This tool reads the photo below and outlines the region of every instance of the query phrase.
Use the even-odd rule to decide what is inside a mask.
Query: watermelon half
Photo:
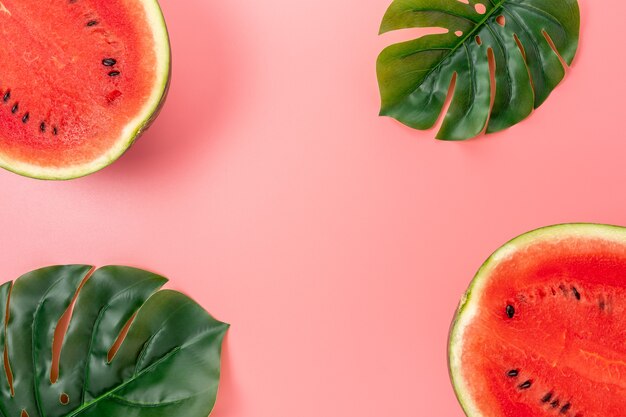
[[[626,229],[614,226],[587,224],[568,224],[548,227],[524,234],[501,247],[481,267],[460,304],[451,332],[449,347],[449,366],[456,394],[468,417],[531,417],[558,416],[581,417],[626,417]]]
[[[170,48],[166,26],[157,0],[5,0],[0,0],[0,137],[0,166],[26,176],[45,179],[69,179],[89,174],[114,162],[152,122],[165,98],[170,78]]]

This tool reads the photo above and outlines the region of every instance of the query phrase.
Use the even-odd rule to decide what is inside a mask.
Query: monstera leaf
[[[52,266],[34,271],[0,287],[0,311],[8,313],[1,321],[6,332],[0,332],[0,346],[4,346],[5,360],[0,362],[0,417],[70,417],[74,416],[95,417],[206,417],[212,409],[217,391],[221,345],[227,325],[217,321],[187,296],[171,290],[157,291],[167,279],[142,270],[118,266],[104,267],[93,272],[90,265]],[[70,313],[70,319],[59,356],[57,346],[61,346],[62,329]]]
[[[407,28],[427,27],[448,29],[445,33],[432,34],[388,47],[378,57],[377,70],[382,101],[381,114],[390,116],[413,128],[428,129],[435,124],[441,112],[452,81],[456,78],[454,91],[449,108],[437,137],[448,140],[463,140],[476,136],[486,129],[487,133],[499,131],[518,123],[544,102],[564,76],[564,69],[558,53],[569,66],[577,50],[580,21],[577,0],[468,0],[394,0],[383,19],[380,33]],[[490,54],[495,65],[495,92],[492,104]]]

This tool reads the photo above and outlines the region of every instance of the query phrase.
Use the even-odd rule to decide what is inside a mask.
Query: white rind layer
[[[134,119],[128,123],[113,146],[104,154],[95,159],[84,164],[64,167],[47,167],[28,163],[8,158],[0,153],[0,167],[21,175],[38,179],[55,180],[66,180],[81,177],[97,171],[109,165],[119,158],[132,144],[135,140],[150,124],[153,116],[158,111],[167,91],[169,81],[171,65],[171,55],[169,39],[166,24],[158,0],[138,0],[145,8],[147,22],[153,33],[156,63],[156,78],[153,89],[144,106]]]
[[[485,414],[477,405],[469,393],[469,381],[465,380],[462,373],[463,366],[462,362],[463,340],[465,331],[471,324],[478,311],[485,288],[493,272],[501,262],[508,259],[514,254],[535,244],[547,241],[553,242],[574,237],[585,239],[599,239],[626,245],[626,228],[617,226],[598,224],[575,223],[550,226],[534,230],[517,237],[502,246],[488,258],[478,271],[461,301],[457,310],[450,334],[449,343],[449,370],[454,390],[461,405],[468,417],[500,417]]]

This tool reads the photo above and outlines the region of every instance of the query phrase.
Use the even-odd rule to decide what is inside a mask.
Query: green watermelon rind
[[[150,126],[161,110],[167,96],[171,79],[171,48],[169,35],[163,13],[157,0],[140,0],[145,6],[151,18],[148,20],[152,27],[158,54],[164,57],[161,66],[155,72],[157,79],[163,79],[154,90],[159,92],[159,96],[151,107],[145,111],[146,117],[136,124],[128,136],[120,137],[107,153],[88,163],[76,166],[60,167],[44,167],[23,162],[4,159],[0,155],[0,167],[14,173],[27,177],[44,180],[69,180],[86,176],[107,167],[120,158],[132,145]]]
[[[594,223],[565,223],[540,228],[527,232],[512,239],[496,250],[481,266],[475,275],[460,302],[451,325],[448,347],[448,369],[455,394],[465,414],[469,417],[485,417],[472,402],[464,387],[465,383],[460,374],[463,331],[472,317],[467,315],[469,308],[479,308],[478,303],[481,293],[481,288],[488,280],[490,274],[500,262],[514,253],[539,241],[561,239],[574,236],[581,236],[618,242],[626,246],[626,228],[614,225]]]

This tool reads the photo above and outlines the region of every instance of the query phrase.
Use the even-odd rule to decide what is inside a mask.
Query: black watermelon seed
[[[532,381],[530,380],[528,380],[518,386],[520,387],[518,388],[523,389],[529,389],[532,385]]]
[[[112,66],[116,64],[117,62],[115,59],[111,58],[107,58],[102,60],[102,64],[105,66]]]
[[[553,393],[554,392],[550,392],[546,394],[541,400],[542,403],[546,403],[550,401],[552,399]]]
[[[566,403],[560,410],[561,415],[562,414],[566,414],[569,410],[571,408],[571,404],[570,403]]]
[[[56,126],[54,127],[53,128],[53,134],[56,136],[58,134],[58,130]]]
[[[27,123],[29,119],[29,113],[27,112],[23,115],[22,120],[22,122],[25,123]]]
[[[96,20],[92,20],[88,22],[87,21],[87,26],[90,27],[97,25],[99,22]]]
[[[606,304],[604,300],[600,300],[599,303],[599,307],[601,310],[605,310]]]
[[[40,126],[40,130],[43,134],[45,132],[46,128],[45,122],[41,122],[39,128]]]
[[[118,71],[112,71],[107,74],[112,77],[119,76],[120,74],[120,72]]]
[[[513,318],[515,314],[515,308],[511,305],[507,305],[506,308],[506,313],[509,318]]]
[[[11,110],[12,113],[14,114],[18,111],[19,107],[18,103],[15,103]]]
[[[577,300],[581,300],[581,296],[576,287],[572,287],[572,291],[574,295]]]
[[[519,375],[519,371],[518,369],[514,369],[507,372],[507,376],[512,377],[517,377]]]
[[[3,97],[3,101],[7,103],[11,96],[11,94],[10,90],[7,90],[4,95]]]
[[[558,407],[560,403],[558,399],[553,400],[550,404],[552,408],[556,408]]]

